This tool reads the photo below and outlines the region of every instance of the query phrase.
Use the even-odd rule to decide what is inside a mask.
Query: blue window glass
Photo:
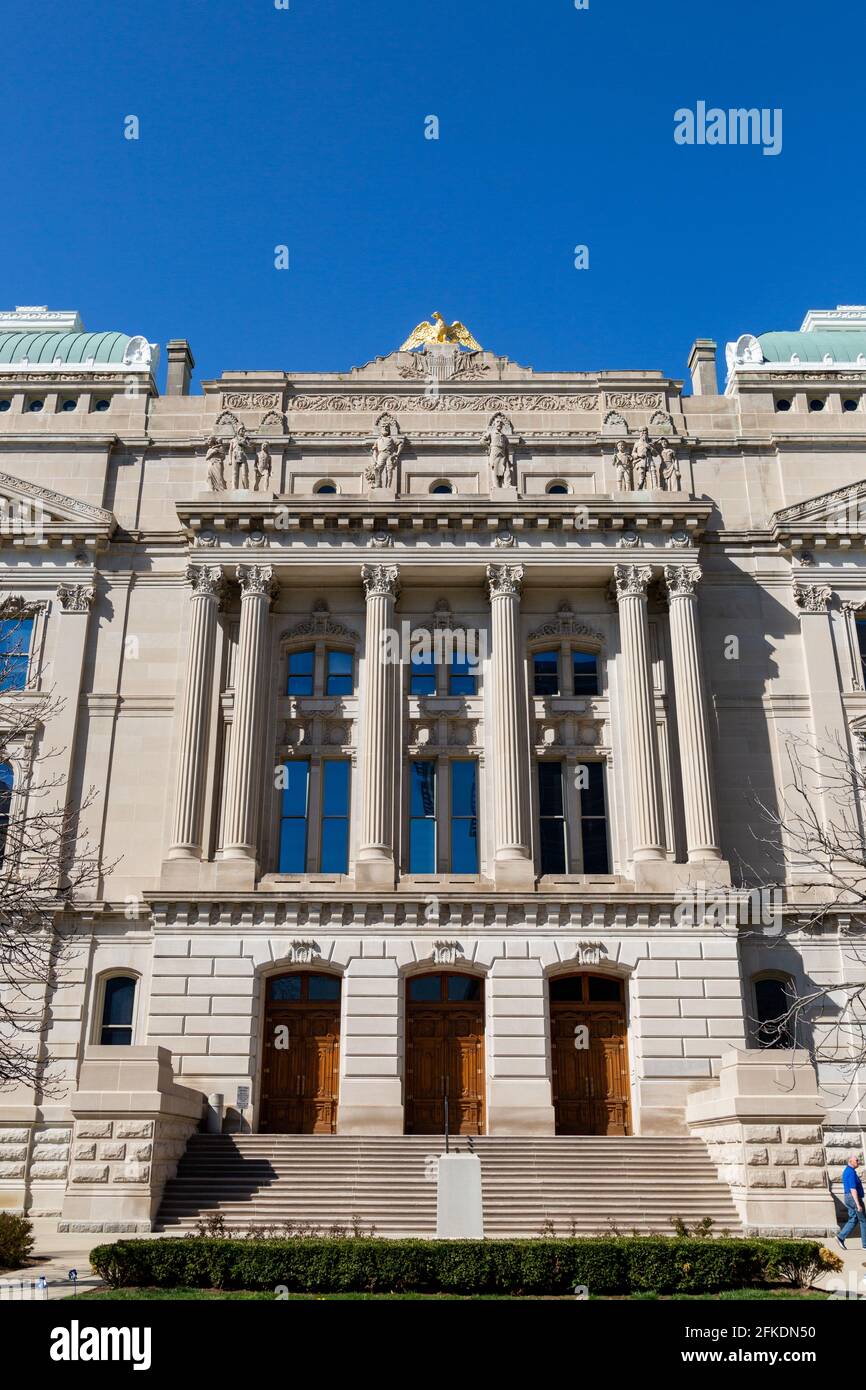
[[[572,654],[573,690],[575,695],[598,694],[598,663],[596,654],[574,650]]]
[[[353,691],[353,656],[351,652],[335,650],[329,650],[327,656],[326,694],[331,695],[351,695]]]
[[[269,986],[270,1000],[284,1002],[295,1002],[301,1000],[302,988],[302,977],[298,974],[277,977],[271,980]]]
[[[286,873],[303,873],[306,869],[307,818],[308,810],[309,760],[299,760],[284,764],[285,785],[282,792],[280,834],[279,871]]]
[[[866,672],[866,618],[858,618],[856,620],[856,628],[860,658],[864,672]]]
[[[14,780],[13,771],[11,764],[3,761],[0,765],[0,866],[4,862],[5,856]]]
[[[409,851],[409,873],[434,873],[436,869],[436,764],[431,761],[415,761],[410,764]]]
[[[436,695],[436,674],[432,656],[426,657],[420,654],[412,655],[410,670],[410,693],[414,695]]]
[[[100,1039],[101,1045],[132,1045],[132,1022],[136,980],[130,977],[112,977],[105,982]]]
[[[412,1002],[440,1002],[442,997],[442,987],[443,977],[437,974],[420,976],[411,978],[409,982],[408,997]]]
[[[477,688],[478,663],[470,660],[465,656],[461,658],[455,657],[452,661],[449,674],[449,693],[453,695],[475,695]]]
[[[540,869],[542,874],[565,873],[567,864],[562,769],[561,762],[541,761],[537,766],[539,800],[540,840]]]
[[[300,696],[313,695],[314,650],[290,652],[288,660],[288,671],[287,694]]]
[[[34,618],[22,617],[0,621],[0,692],[22,689],[26,686]]]
[[[482,981],[476,977],[457,974],[446,976],[447,990],[447,1001],[452,1002],[480,1001],[482,995]]]
[[[322,821],[320,865],[320,872],[346,873],[348,869],[349,785],[349,759],[328,759],[323,764]]]
[[[310,974],[308,978],[308,997],[310,1001],[335,1001],[340,999],[340,977],[316,974]]]
[[[476,761],[460,761],[451,762],[451,872],[473,874],[478,872],[477,770]]]
[[[555,695],[559,693],[559,681],[558,670],[559,654],[557,650],[538,652],[533,653],[533,684],[534,694],[544,696]]]
[[[588,776],[588,785],[580,790],[580,805],[583,872],[605,874],[609,873],[605,794],[603,765],[598,761],[585,764]]]

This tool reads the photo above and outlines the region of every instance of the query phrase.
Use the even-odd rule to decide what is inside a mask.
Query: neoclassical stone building
[[[49,738],[72,812],[95,787],[78,829],[99,854],[103,872],[58,918],[71,949],[61,981],[45,981],[45,1042],[59,1086],[0,1094],[0,1203],[81,1228],[144,1226],[208,1098],[223,1097],[223,1127],[272,1133],[431,1134],[460,1134],[698,1136],[707,1141],[746,1225],[824,1229],[834,1221],[826,1183],[844,1149],[861,1147],[866,1108],[843,1062],[819,1048],[845,1004],[827,995],[793,1051],[761,1047],[787,997],[859,978],[857,920],[839,913],[809,927],[802,904],[808,868],[793,861],[759,808],[783,805],[789,737],[859,751],[866,715],[859,612],[866,604],[866,562],[857,504],[866,494],[866,308],[810,313],[800,332],[744,336],[729,347],[727,388],[718,391],[714,342],[698,338],[689,353],[690,389],[656,371],[542,374],[434,328],[417,345],[346,372],[228,371],[190,395],[192,356],[186,341],[169,342],[166,394],[155,388],[157,349],[143,337],[85,332],[77,316],[26,307],[0,317],[0,582],[30,614],[19,696],[54,686],[65,700]],[[781,886],[771,914],[749,889]]]

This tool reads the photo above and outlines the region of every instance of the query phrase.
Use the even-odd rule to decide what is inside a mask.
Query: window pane
[[[33,625],[33,618],[3,620],[0,624],[0,692],[23,689],[26,684],[29,661],[29,654]]]
[[[554,978],[550,984],[550,999],[554,1002],[581,1002],[583,997],[583,982],[581,976],[568,976],[563,978]]]
[[[14,776],[12,767],[9,762],[0,763],[0,866],[4,860],[11,805]]]
[[[539,695],[555,695],[559,692],[558,663],[559,655],[558,651],[534,652],[533,664],[534,694]]]
[[[306,820],[302,818],[291,818],[282,820],[280,831],[279,873],[304,873],[306,869]]]
[[[593,694],[598,694],[598,679],[597,658],[595,654],[577,651],[573,651],[572,657],[574,695]]]
[[[428,761],[415,761],[410,764],[410,817],[431,817],[435,815],[435,762]]]
[[[431,820],[415,819],[410,822],[409,872],[414,873],[432,873],[436,872],[435,857],[435,822]]]
[[[541,816],[563,816],[563,806],[562,765],[558,762],[543,761],[538,763],[539,807]]]
[[[131,1025],[136,981],[132,978],[124,977],[113,977],[106,981],[105,986],[102,1025]]]
[[[609,873],[609,865],[607,844],[606,823],[603,818],[582,820],[583,873],[604,874]]]
[[[413,656],[411,662],[410,687],[410,693],[417,695],[436,695],[436,676],[432,657]]]
[[[783,1025],[779,1022],[788,1011],[791,1003],[789,989],[785,981],[771,978],[755,981],[755,993],[757,1013],[760,1026],[757,1032],[758,1046],[766,1048],[789,1048],[794,1045],[787,1023]]]
[[[348,820],[343,818],[323,819],[321,839],[320,872],[327,873],[346,873],[348,869]]]
[[[409,999],[418,1002],[438,1002],[441,998],[441,983],[442,977],[438,975],[427,975],[409,979]]]
[[[481,999],[481,979],[466,975],[452,975],[446,977],[447,993],[447,999],[452,1002],[476,1001]]]
[[[478,668],[477,663],[470,662],[467,657],[453,659],[451,664],[449,676],[449,693],[453,695],[475,695],[477,688],[477,680]]]
[[[564,821],[556,818],[547,818],[540,821],[541,874],[566,873],[566,866],[564,831]]]
[[[475,816],[477,811],[476,796],[476,762],[469,759],[451,762],[451,807],[453,816]]]
[[[329,1001],[340,1000],[340,981],[338,977],[314,974],[308,976],[308,998],[312,1001]]]
[[[858,619],[856,621],[856,626],[860,656],[866,666],[866,619]]]
[[[327,653],[327,670],[326,693],[331,695],[340,694],[353,694],[353,658],[352,653],[333,650]]]
[[[275,1001],[297,1001],[301,999],[302,989],[302,977],[296,974],[278,977],[271,980],[269,990],[271,999]]]
[[[307,794],[309,770],[309,763],[306,759],[284,763],[284,779],[285,783],[282,795],[281,815],[286,816],[306,816],[307,808]]]
[[[620,1001],[622,997],[621,983],[616,979],[591,976],[588,981],[588,997],[591,1002],[599,1002]]]
[[[587,786],[581,788],[580,799],[581,815],[586,816],[605,816],[604,779],[602,763],[596,761],[582,764],[586,771]]]
[[[100,1039],[100,1044],[104,1046],[132,1046],[132,1032],[131,1028],[125,1027],[115,1027],[107,1026],[102,1029]]]
[[[348,817],[349,759],[328,759],[323,764],[323,814],[327,816]]]
[[[474,874],[478,872],[477,820],[473,818],[461,818],[452,820],[451,831],[451,872],[459,874]]]
[[[287,693],[295,695],[313,695],[314,650],[290,652],[288,662],[288,674]]]

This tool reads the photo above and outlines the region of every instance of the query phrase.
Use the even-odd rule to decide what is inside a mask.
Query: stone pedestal
[[[437,1239],[483,1239],[484,1233],[480,1158],[473,1153],[440,1154],[437,1167]]]

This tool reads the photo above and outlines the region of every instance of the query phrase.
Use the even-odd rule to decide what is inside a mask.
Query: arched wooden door
[[[267,985],[263,1050],[263,1069],[259,1129],[268,1133],[334,1133],[336,1129],[339,1075],[340,1002],[340,980],[338,976],[298,972],[271,978]]]
[[[550,982],[550,1011],[552,1058],[552,1089],[557,1133],[573,1135],[626,1135],[631,1132],[630,1117],[626,1014],[622,981],[609,976],[583,974],[553,978]]]
[[[407,981],[406,1023],[405,1129],[407,1134],[444,1134],[446,1095],[448,1102],[448,1129],[451,1134],[478,1135],[484,1133],[484,1010],[483,981],[467,974],[442,972],[412,977]]]

